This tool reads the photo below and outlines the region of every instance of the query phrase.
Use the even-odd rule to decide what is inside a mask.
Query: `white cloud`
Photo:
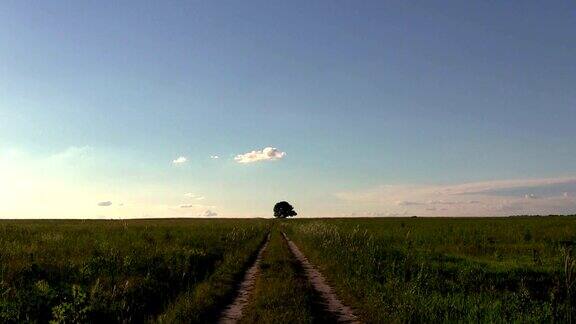
[[[219,156],[217,155],[211,155],[210,158],[213,159],[219,159]]]
[[[218,216],[218,213],[214,212],[210,210],[206,210],[201,216],[206,217],[213,217]]]
[[[199,200],[204,200],[205,198],[206,197],[202,196],[192,193],[185,193],[184,195],[189,198]]]
[[[412,201],[398,201],[397,204],[399,206],[416,206],[425,205],[425,203]]]
[[[65,150],[54,154],[49,157],[50,160],[57,161],[72,161],[72,162],[80,160],[89,158],[93,151],[92,147],[86,146],[71,146]]]
[[[435,200],[431,200],[433,201],[429,201],[428,204],[433,205],[453,205],[460,204],[463,202],[457,201],[453,201]]]
[[[203,210],[217,208],[217,206],[215,205],[210,205],[198,203],[192,203],[188,204],[187,203],[176,206],[167,206],[168,208],[172,210],[177,209],[193,209],[196,211],[201,211]]]
[[[271,147],[267,147],[261,150],[248,152],[243,154],[240,154],[235,157],[235,161],[239,163],[251,163],[261,161],[272,161],[281,159],[285,157],[286,153],[281,151],[276,148]]]
[[[110,201],[102,201],[104,202],[99,202],[97,205],[101,207],[108,207],[112,205],[113,203]]]
[[[524,198],[529,199],[536,199],[539,197],[534,194],[526,194],[525,193]]]
[[[456,205],[477,204],[481,204],[482,202],[478,200],[461,201],[459,200],[432,200],[427,202],[426,203],[426,204],[431,205],[445,205],[449,206]]]
[[[171,162],[176,165],[187,163],[186,162],[189,160],[186,157],[182,156],[181,156]]]

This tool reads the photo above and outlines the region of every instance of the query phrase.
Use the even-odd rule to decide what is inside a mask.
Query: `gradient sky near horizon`
[[[288,199],[302,216],[465,216],[576,213],[576,5],[575,1],[25,1],[8,1],[0,3],[0,218],[120,218],[143,217],[269,217],[275,202]]]

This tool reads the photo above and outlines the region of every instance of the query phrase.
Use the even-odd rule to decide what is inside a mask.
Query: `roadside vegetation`
[[[290,237],[331,282],[343,299],[353,306],[364,322],[568,322],[574,319],[575,299],[574,288],[574,247],[576,243],[576,217],[542,217],[520,218],[453,219],[439,218],[293,220],[284,222]]]
[[[262,235],[256,240],[238,240],[227,247],[231,250],[224,257],[221,263],[215,270],[206,280],[195,285],[186,290],[182,293],[167,307],[165,312],[158,317],[156,321],[160,323],[200,323],[215,322],[218,318],[224,307],[231,302],[234,296],[245,271],[254,262],[261,247],[265,242],[266,235]]]
[[[166,319],[178,315],[180,310],[191,310],[198,319],[208,315],[233,292],[236,281],[265,237],[270,223],[264,220],[136,220],[132,221],[0,221],[0,322],[8,323],[31,322],[140,322],[153,320],[164,311]],[[189,301],[195,302],[192,308],[187,307]]]

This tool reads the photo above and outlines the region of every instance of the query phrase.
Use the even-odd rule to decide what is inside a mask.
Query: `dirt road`
[[[315,290],[317,290],[323,299],[323,303],[327,309],[339,323],[361,323],[353,313],[352,309],[341,302],[327,282],[320,272],[312,265],[306,257],[292,241],[287,237],[285,233],[282,233],[288,244],[291,251],[304,268],[305,275],[312,284]]]

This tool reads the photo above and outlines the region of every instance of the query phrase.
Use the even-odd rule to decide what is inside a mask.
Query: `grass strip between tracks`
[[[278,230],[273,230],[270,242],[261,265],[261,274],[257,281],[254,295],[251,302],[246,310],[245,315],[240,322],[245,323],[310,323],[331,321],[323,311],[318,303],[319,299],[311,285],[303,275],[303,271],[298,262],[291,253],[286,243]]]

